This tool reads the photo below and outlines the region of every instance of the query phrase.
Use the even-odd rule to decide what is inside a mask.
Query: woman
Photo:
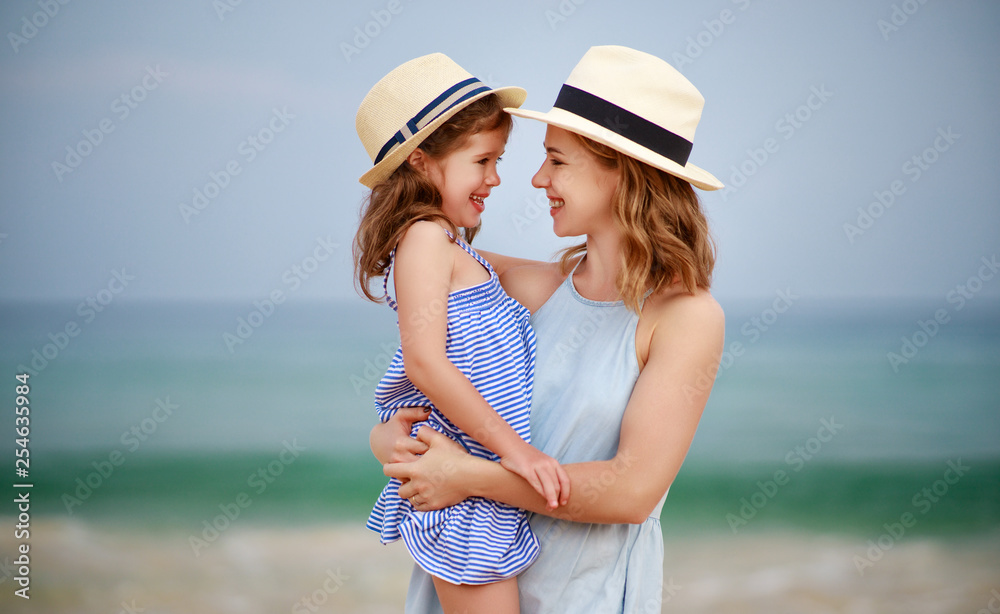
[[[523,612],[660,612],[663,547],[659,516],[666,494],[686,455],[716,374],[723,346],[724,315],[708,291],[715,253],[693,186],[708,190],[723,187],[713,176],[687,162],[704,99],[674,68],[656,57],[623,47],[608,46],[591,48],[570,75],[550,113],[506,109],[512,114],[546,122],[545,160],[531,182],[549,196],[554,232],[560,236],[586,236],[586,243],[567,250],[559,263],[533,263],[489,254],[509,294],[531,310],[537,350],[531,425],[532,444],[564,464],[571,481],[570,496],[554,511],[524,480],[495,463],[475,458],[431,429],[421,429],[416,440],[408,438],[410,424],[423,416],[422,410],[407,410],[372,431],[372,448],[388,474],[405,482],[398,492],[420,510],[438,509],[470,497],[483,497],[532,511],[530,524],[542,547],[538,560],[518,578]],[[415,568],[407,600],[407,612],[440,612],[429,576]]]

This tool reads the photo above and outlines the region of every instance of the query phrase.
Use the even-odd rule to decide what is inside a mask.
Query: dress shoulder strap
[[[386,302],[394,311],[398,311],[398,307],[396,303],[389,293],[387,286],[390,273],[394,264],[395,248],[393,248],[390,253],[390,263],[384,273],[383,280],[383,289]]]
[[[491,277],[494,275],[494,271],[491,265],[468,244],[465,240],[460,237],[455,237],[451,232],[444,228],[444,232],[458,244],[463,249],[480,263],[489,273]]]
[[[451,238],[464,250],[478,261],[489,273],[492,278],[495,274],[494,270],[487,260],[481,256],[465,241],[460,237],[455,237],[449,230],[443,229],[446,234]],[[390,273],[394,264],[395,248],[390,251],[390,262],[383,276],[383,290],[386,302],[394,311],[398,311],[398,304],[391,296],[388,290],[388,281]]]

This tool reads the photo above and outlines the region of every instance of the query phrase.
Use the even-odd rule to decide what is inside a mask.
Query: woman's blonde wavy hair
[[[620,256],[621,268],[615,284],[626,306],[637,313],[647,292],[656,292],[677,282],[681,283],[687,292],[709,288],[716,256],[716,249],[697,195],[689,182],[639,161],[612,148],[575,133],[571,133],[598,162],[609,169],[619,171],[618,185],[611,199],[615,224],[622,237]],[[585,243],[562,250],[561,265],[564,274],[569,271],[572,259],[587,250]]]
[[[352,248],[355,266],[355,284],[365,298],[379,303],[385,296],[373,293],[369,286],[372,278],[385,275],[390,263],[390,254],[411,224],[423,220],[442,220],[450,227],[453,237],[458,235],[458,229],[441,211],[442,197],[435,185],[405,161],[393,174],[373,188],[362,204],[359,225]],[[430,157],[437,160],[462,147],[470,136],[477,133],[500,130],[507,139],[513,124],[510,115],[505,113],[497,96],[492,94],[473,102],[435,130],[418,146]],[[480,229],[476,227],[462,229],[463,239],[471,243]]]

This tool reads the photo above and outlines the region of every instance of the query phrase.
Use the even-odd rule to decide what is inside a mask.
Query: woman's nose
[[[539,169],[533,176],[531,181],[531,185],[536,188],[543,188],[547,187],[549,183],[549,179],[545,171],[545,166],[544,161],[542,165]]]

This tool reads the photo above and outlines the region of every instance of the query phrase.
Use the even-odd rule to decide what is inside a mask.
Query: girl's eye
[[[503,160],[503,158],[502,156],[498,156],[496,160],[497,164],[498,163]]]

